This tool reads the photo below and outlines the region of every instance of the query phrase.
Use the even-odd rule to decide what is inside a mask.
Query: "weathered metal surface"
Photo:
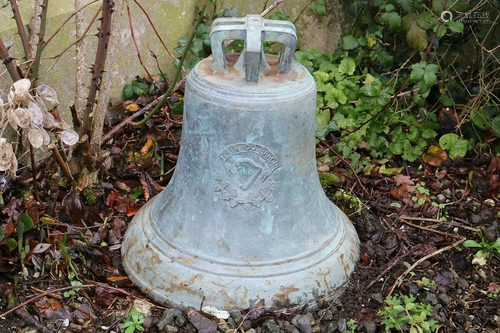
[[[316,302],[318,298],[331,296],[348,278],[358,259],[360,242],[350,221],[325,195],[320,185],[315,164],[315,135],[316,86],[313,77],[299,64],[292,61],[288,70],[283,71],[285,58],[266,56],[267,66],[258,65],[258,84],[254,79],[248,80],[248,70],[235,66],[237,55],[224,56],[223,67],[214,64],[212,57],[201,61],[189,75],[186,84],[184,120],[181,147],[177,167],[167,188],[143,207],[135,217],[126,234],[122,246],[123,263],[131,279],[155,301],[167,304],[198,307],[202,303],[222,309],[251,307],[263,298],[268,306],[299,306]]]

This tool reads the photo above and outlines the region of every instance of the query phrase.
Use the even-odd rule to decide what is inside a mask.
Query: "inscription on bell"
[[[279,167],[279,162],[275,154],[270,151],[267,147],[257,144],[249,143],[239,143],[230,146],[225,149],[219,154],[219,158],[222,170],[216,173],[214,177],[217,183],[214,187],[214,192],[219,192],[222,199],[229,202],[230,207],[233,208],[241,204],[247,211],[251,206],[259,207],[263,201],[272,201],[272,193],[275,188],[275,183],[271,178],[272,173]]]

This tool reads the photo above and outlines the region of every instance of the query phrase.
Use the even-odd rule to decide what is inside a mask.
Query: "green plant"
[[[409,326],[409,333],[424,333],[436,331],[439,327],[438,323],[434,319],[430,319],[432,310],[432,306],[430,304],[420,303],[416,303],[414,295],[400,295],[398,296],[389,296],[385,301],[386,305],[383,309],[379,310],[378,314],[382,319],[381,324],[385,326],[385,330],[395,329],[402,331],[405,326]]]
[[[500,145],[494,146],[500,136],[500,114],[497,100],[478,88],[474,78],[465,71],[457,71],[457,64],[475,66],[474,59],[483,57],[481,51],[472,57],[462,57],[459,50],[471,40],[470,24],[466,26],[458,19],[445,22],[439,17],[444,10],[452,11],[455,18],[472,7],[476,11],[488,11],[487,1],[461,1],[427,0],[412,1],[400,0],[376,1],[354,0],[349,8],[355,20],[350,32],[341,39],[337,50],[332,54],[323,54],[314,48],[295,52],[295,59],[307,68],[314,76],[318,89],[317,120],[317,136],[322,139],[333,138],[335,150],[347,159],[357,171],[367,170],[373,159],[400,157],[406,161],[416,161],[437,138],[442,149],[448,152],[450,158],[464,156],[475,144],[483,150],[488,137],[492,149],[499,151]],[[488,72],[497,70],[500,64],[497,60],[490,59]],[[439,138],[438,130],[441,126],[456,133],[446,133]],[[492,92],[500,86],[491,82],[485,90]],[[452,116],[445,118],[439,113],[444,109]],[[476,39],[476,43],[486,43],[486,39]],[[467,98],[467,91],[474,91],[471,98]],[[472,26],[480,30],[487,26]]]
[[[136,331],[144,331],[144,326],[143,328],[144,321],[146,317],[144,314],[140,314],[135,307],[134,308],[133,306],[128,315],[124,320],[124,321],[120,326],[121,329],[125,330],[125,333],[132,333]]]
[[[356,331],[357,327],[357,323],[354,319],[350,319],[347,323],[347,328],[346,332],[349,333],[354,333]]]
[[[481,265],[485,265],[490,253],[492,253],[498,257],[500,254],[500,237],[493,242],[488,241],[482,234],[476,233],[480,237],[481,241],[479,242],[472,240],[466,240],[463,244],[464,247],[473,248],[479,248],[480,250],[475,253],[474,256],[473,263]]]
[[[434,288],[436,284],[435,281],[431,280],[426,277],[422,277],[422,279],[420,280],[415,281],[418,286],[421,287],[429,289]]]

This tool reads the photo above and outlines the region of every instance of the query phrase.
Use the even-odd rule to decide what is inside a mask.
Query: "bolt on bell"
[[[208,305],[223,309],[252,307],[263,299],[266,306],[291,307],[310,305],[334,295],[335,291],[346,282],[359,257],[359,240],[354,228],[343,212],[326,197],[318,179],[315,156],[316,84],[307,69],[292,60],[297,38],[295,28],[291,22],[262,19],[259,15],[249,15],[245,18],[226,18],[214,20],[211,35],[213,56],[202,61],[189,73],[186,83],[182,140],[178,161],[173,177],[165,190],[151,200],[136,214],[125,235],[122,247],[123,262],[130,279],[151,298],[160,303],[180,307]],[[235,39],[246,40],[242,54],[224,54],[224,42]],[[266,41],[282,43],[280,56],[264,55],[262,44]]]

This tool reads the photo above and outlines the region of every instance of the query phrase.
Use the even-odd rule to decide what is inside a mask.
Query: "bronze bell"
[[[214,20],[211,35],[213,56],[202,61],[189,73],[186,84],[182,143],[176,169],[167,188],[144,206],[135,217],[126,234],[122,246],[123,263],[132,281],[154,300],[169,305],[198,308],[201,303],[223,309],[252,307],[262,299],[267,306],[290,307],[312,304],[331,295],[346,282],[359,257],[359,241],[353,226],[343,212],[326,197],[318,179],[315,156],[316,84],[307,69],[292,60],[297,38],[295,28],[291,22],[262,19],[259,15],[249,15],[245,18],[227,18]],[[242,54],[225,54],[223,42],[233,39],[246,40]],[[263,55],[263,41],[282,43],[281,56]]]

